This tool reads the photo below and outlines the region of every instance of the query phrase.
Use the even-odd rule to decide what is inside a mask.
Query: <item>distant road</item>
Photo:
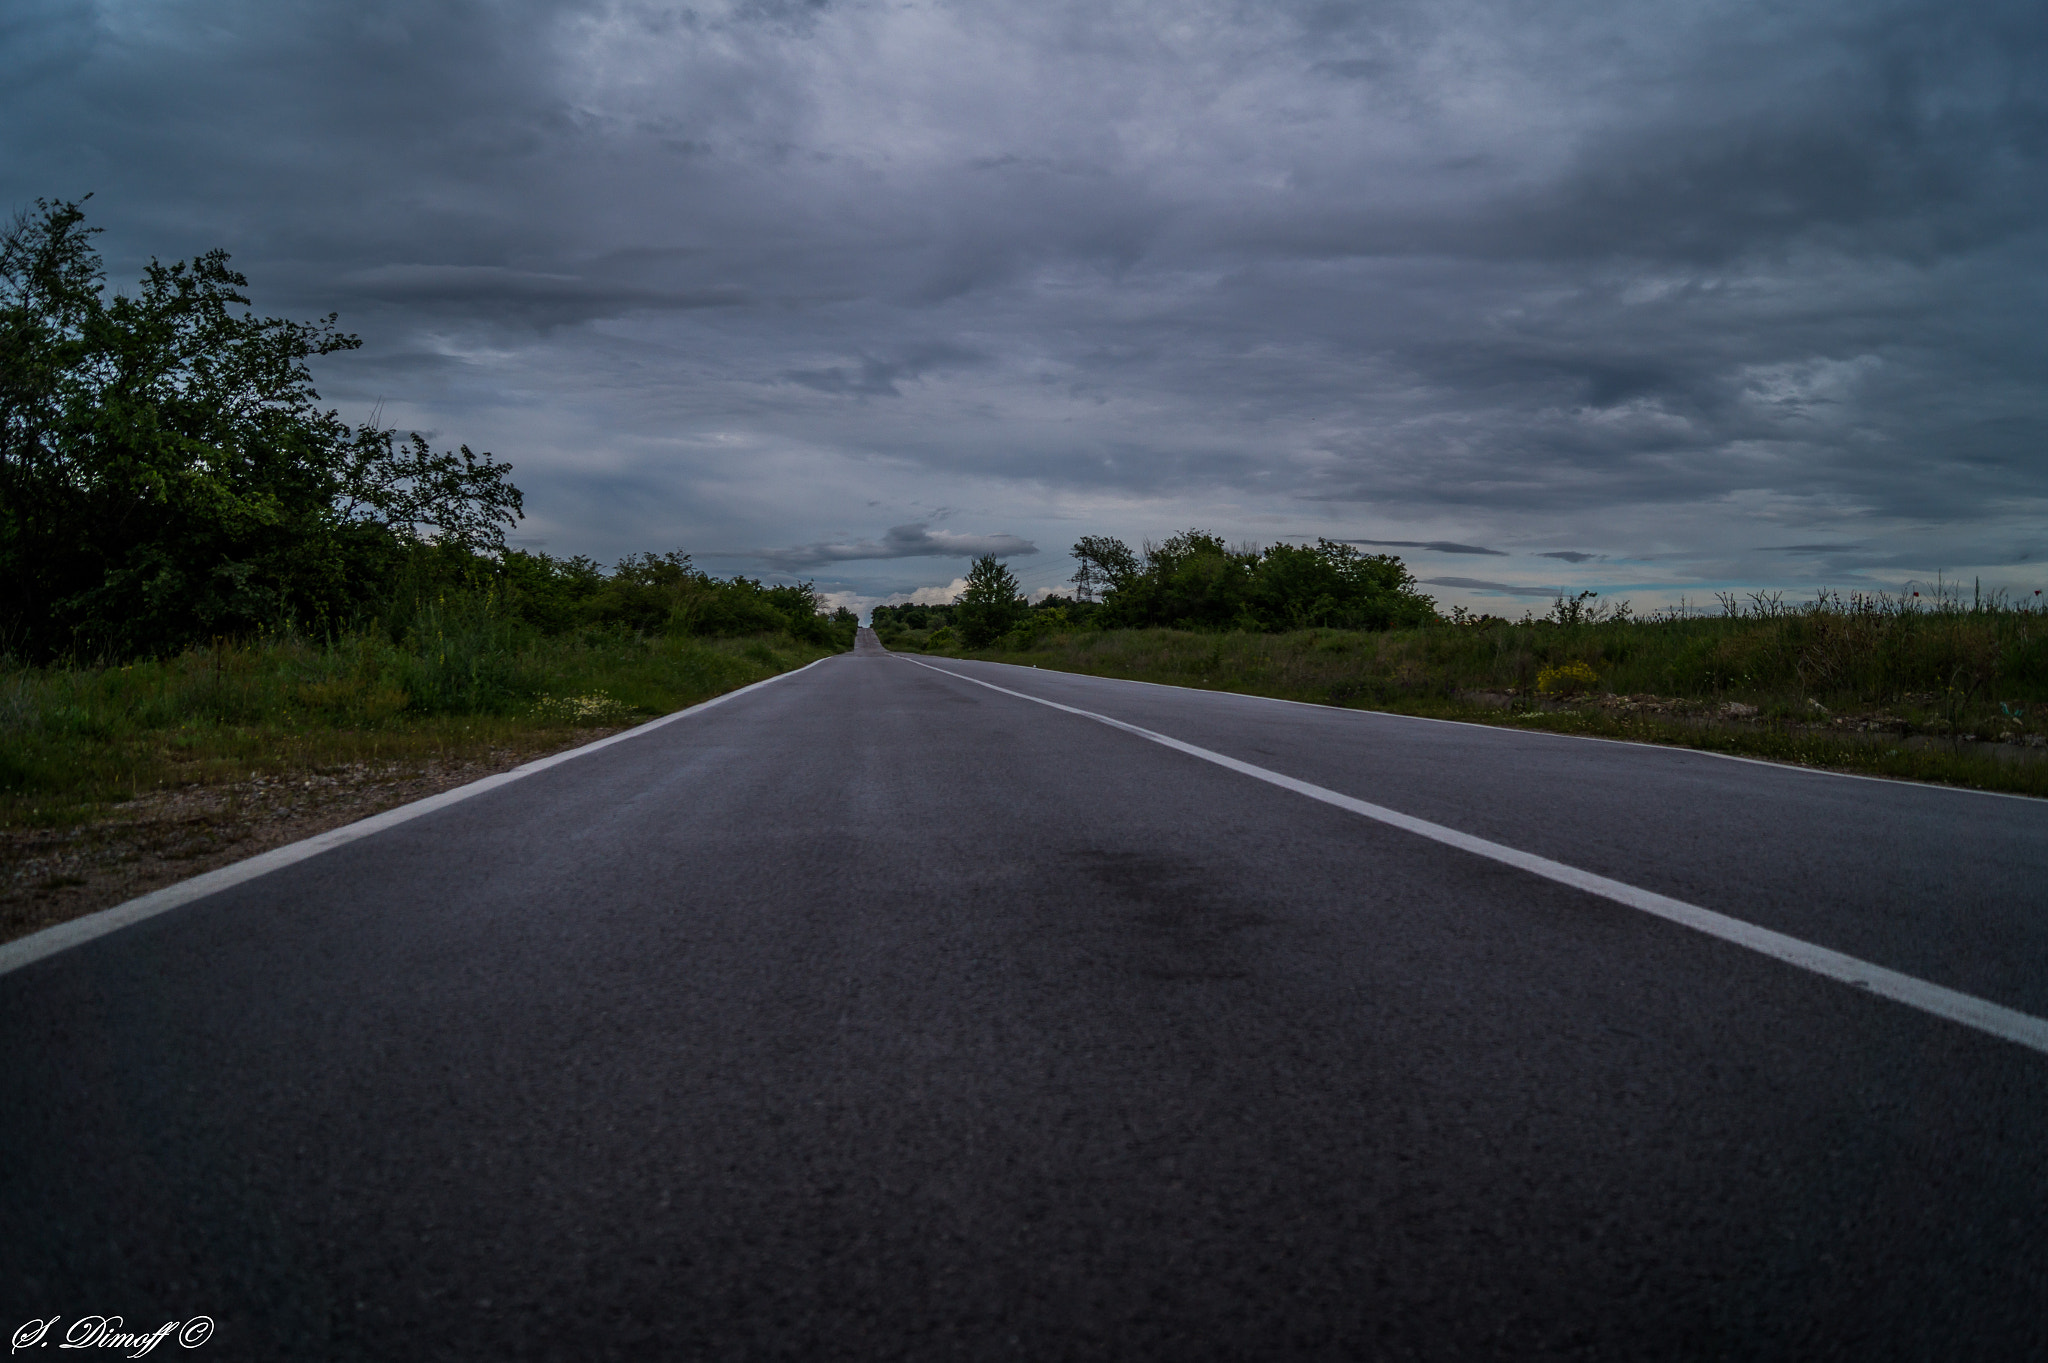
[[[208,1315],[216,1334],[190,1357],[326,1359],[1158,1359],[1429,1358],[2036,1359],[2048,1356],[2048,1057],[2024,1036],[2048,1011],[2048,803],[1830,775],[1711,756],[882,652],[864,630],[858,652],[0,974],[0,1304],[9,1332],[33,1318],[121,1314],[132,1329]],[[1903,1002],[1770,954],[1784,941],[1905,981]],[[1748,931],[1716,937],[1655,915],[1673,902]],[[1970,1026],[1927,1011],[1958,997],[1990,1010]]]

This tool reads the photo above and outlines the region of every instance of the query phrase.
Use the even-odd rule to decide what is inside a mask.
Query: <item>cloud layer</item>
[[[484,7],[469,0],[19,0],[0,15],[0,186],[10,203],[91,192],[116,282],[148,258],[228,247],[266,311],[341,314],[370,344],[319,371],[330,400],[510,458],[529,494],[529,535],[558,553],[795,544],[765,562],[877,597],[951,580],[953,551],[898,553],[898,533],[1062,547],[1084,532],[1155,538],[1196,524],[1238,540],[1321,535],[1402,546],[1418,566],[1492,545],[1504,588],[1607,584],[1623,564],[1650,562],[1672,584],[1889,584],[1942,569],[2034,584],[2048,510],[2048,337],[2038,323],[2048,289],[2048,11],[2034,3],[1871,0],[1601,0],[1535,9],[1502,1],[991,0],[900,7],[875,0],[514,0]],[[1028,587],[1061,581],[1070,567],[1053,552],[1019,566]]]
[[[931,530],[923,523],[892,526],[880,540],[849,543],[820,542],[796,548],[759,551],[756,557],[784,569],[799,569],[840,562],[927,557],[960,559],[992,555],[998,558],[1035,554],[1039,551],[1033,543],[1010,534],[977,534]]]
[[[1506,556],[1505,551],[1448,541],[1429,541],[1366,539],[1352,539],[1344,542],[1356,545],[1398,547],[1416,549],[1425,549],[1444,554]],[[1559,555],[1543,555],[1547,557],[1554,557]]]
[[[1493,581],[1460,577],[1434,577],[1419,580],[1425,585],[1457,588],[1486,595],[1504,595],[1517,597],[1548,598],[1559,593],[1558,589],[1512,585]]]

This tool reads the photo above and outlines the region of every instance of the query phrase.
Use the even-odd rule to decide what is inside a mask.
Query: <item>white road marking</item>
[[[1603,744],[1766,767],[1778,771],[1910,787],[1917,791],[1982,796],[1998,799],[2040,802],[2039,796],[1843,771],[1785,760],[1761,758],[1645,740],[1633,740],[1409,714],[1356,707],[1086,673],[1072,672],[1064,675],[1120,684],[1172,690],[1207,696],[1303,707],[1321,712],[1482,730],[1492,733],[1509,733],[1574,742]]]
[[[2005,1040],[2048,1054],[2048,1021],[1682,901],[1370,803],[1101,714],[1035,696],[909,658],[903,659],[928,670],[1100,723],[1247,776],[1428,839],[1618,903]]]
[[[0,946],[0,975],[190,902],[473,797],[560,764],[642,735],[830,661],[826,658],[721,695],[634,728],[402,806],[226,866],[98,912],[54,926]]]

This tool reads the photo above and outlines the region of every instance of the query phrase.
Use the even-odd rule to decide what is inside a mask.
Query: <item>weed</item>
[[[1723,597],[1719,615],[1700,615],[1689,605],[1642,618],[1622,604],[1595,606],[1589,597],[1559,600],[1546,620],[1457,619],[1415,629],[1366,632],[1322,630],[1274,634],[1146,629],[1046,633],[1024,654],[1038,666],[1313,701],[1686,745],[1896,776],[2048,795],[2048,763],[2032,756],[2048,745],[2048,611],[1937,590],[1918,600],[1824,593],[1805,605],[1788,604],[1778,593]],[[940,632],[923,646],[945,647]]]
[[[1541,670],[1536,677],[1536,690],[1542,694],[1554,696],[1571,696],[1598,686],[1599,678],[1592,668],[1582,661],[1575,660]]]
[[[616,628],[545,637],[513,626],[468,603],[435,603],[419,610],[403,640],[350,636],[323,643],[290,637],[243,645],[225,640],[184,654],[117,667],[0,668],[0,824],[54,826],[90,817],[93,810],[158,788],[245,780],[262,775],[317,772],[360,762],[406,764],[531,742],[541,732],[625,724],[683,707],[834,651],[790,638],[729,640],[644,636]]]

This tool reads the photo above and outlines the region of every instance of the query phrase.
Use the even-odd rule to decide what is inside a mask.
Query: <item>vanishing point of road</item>
[[[201,1356],[284,1359],[2023,1359],[2048,1357],[2048,1048],[2029,1039],[2048,1012],[2048,803],[1832,775],[1713,756],[882,652],[864,631],[858,650],[235,882],[67,948],[0,947],[0,1305],[7,1322],[120,1314],[133,1329],[205,1315],[217,1325]]]

